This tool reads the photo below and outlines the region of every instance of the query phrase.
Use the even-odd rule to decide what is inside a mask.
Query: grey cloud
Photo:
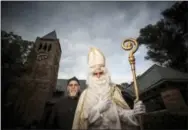
[[[2,28],[8,31],[12,31],[20,35],[25,39],[31,40],[35,40],[37,36],[42,36],[55,29],[60,40],[62,51],[61,62],[60,60],[59,78],[68,78],[75,75],[79,78],[86,78],[87,72],[87,55],[90,47],[95,46],[101,49],[104,53],[106,57],[109,70],[113,76],[111,77],[117,82],[122,82],[124,79],[131,80],[130,74],[131,76],[130,67],[128,61],[128,52],[125,52],[121,47],[121,43],[126,38],[139,36],[139,29],[142,28],[148,24],[153,24],[161,18],[160,12],[174,3],[175,2],[20,2],[8,3],[4,2],[2,10]],[[146,51],[145,47],[140,47],[137,55],[136,53],[138,73],[142,73],[153,63],[149,61],[145,61],[144,58]]]

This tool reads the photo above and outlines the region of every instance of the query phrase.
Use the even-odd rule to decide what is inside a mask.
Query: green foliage
[[[23,76],[27,71],[28,70],[32,70],[28,68],[28,64],[26,64],[28,57],[32,57],[34,53],[30,53],[33,47],[34,43],[29,41],[23,40],[22,37],[17,35],[13,33],[12,32],[8,33],[5,31],[1,31],[1,47],[2,45],[1,51],[2,65],[1,69],[2,73],[2,82],[1,86],[2,94],[2,109],[3,113],[5,113],[2,117],[4,122],[6,122],[3,127],[6,127],[11,128],[10,123],[11,125],[16,124],[17,121],[20,121],[19,117],[15,116],[18,112],[14,113],[15,112],[15,108],[13,104],[19,104],[20,100],[18,98],[20,94],[19,93],[23,94],[24,91],[17,91],[20,90],[20,81],[17,81],[17,78]],[[10,121],[13,120],[14,124]],[[16,120],[13,119],[17,118],[16,119]]]
[[[139,43],[144,45],[146,46],[148,50],[147,55],[145,59],[154,61],[155,62],[161,65],[167,66],[186,72],[188,71],[186,66],[188,66],[187,62],[186,61],[188,58],[188,51],[187,53],[188,48],[186,45],[186,40],[185,42],[184,36],[188,31],[188,2],[176,2],[171,8],[167,9],[162,12],[163,18],[164,19],[159,20],[156,24],[152,25],[148,25],[140,30],[140,34],[138,38],[137,39]]]
[[[177,2],[170,8],[163,11],[162,14],[167,21],[166,22],[172,26],[170,27],[175,27],[173,28],[177,30],[176,31],[183,35],[183,34],[187,33],[188,29],[188,24],[187,26],[188,18],[188,2],[184,2],[186,1],[182,2]]]
[[[125,83],[121,83],[121,85],[124,89],[128,87],[129,85],[126,81]]]
[[[3,56],[2,54],[4,61],[3,59],[3,63],[13,64],[18,63],[23,64],[27,59],[27,57],[32,48],[33,44],[33,42],[25,41],[27,40],[22,40],[21,36],[19,36],[13,33],[12,32],[8,33],[4,31],[1,31],[2,44],[2,48]],[[6,59],[7,58],[9,59]]]
[[[8,85],[9,81],[14,80],[15,77],[20,77],[23,73],[24,68],[25,68],[24,64],[27,59],[28,56],[32,48],[33,44],[33,42],[29,42],[29,41],[22,40],[22,37],[17,35],[13,33],[12,32],[8,33],[5,31],[1,31],[1,40],[2,46],[1,50],[2,64],[2,86],[5,87],[10,86]]]

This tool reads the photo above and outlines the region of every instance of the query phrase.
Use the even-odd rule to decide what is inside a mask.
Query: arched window
[[[46,42],[43,48],[44,51],[46,51],[47,47],[47,43]]]
[[[52,47],[51,43],[48,47],[48,53],[51,49]]]
[[[40,43],[38,50],[40,50],[42,48],[42,44]]]

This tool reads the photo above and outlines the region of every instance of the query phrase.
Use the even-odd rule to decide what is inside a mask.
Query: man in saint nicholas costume
[[[91,49],[88,55],[88,59],[89,71],[88,75],[87,82],[88,87],[83,91],[79,99],[79,100],[75,114],[73,125],[72,129],[78,130],[78,129],[82,130],[83,129],[124,129],[129,130],[138,129],[139,127],[139,122],[137,116],[141,114],[145,113],[145,105],[140,101],[134,104],[134,108],[132,109],[131,109],[123,98],[120,90],[116,85],[111,82],[110,75],[106,67],[105,60],[105,58],[103,54],[99,49],[95,48],[91,48]]]

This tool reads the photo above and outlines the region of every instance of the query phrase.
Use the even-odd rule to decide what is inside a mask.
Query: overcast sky
[[[87,71],[87,55],[90,47],[93,46],[100,48],[106,57],[107,66],[111,74],[113,82],[117,83],[128,82],[132,81],[132,76],[128,59],[128,53],[121,48],[121,42],[125,39],[131,37],[136,39],[139,35],[139,30],[149,24],[154,24],[162,17],[160,13],[165,9],[171,6],[174,2],[165,2],[161,1],[159,2],[24,2],[2,3],[2,28],[6,31],[12,31],[21,36],[25,40],[35,41],[37,36],[41,37],[50,32],[56,29],[57,36],[60,40],[62,52],[59,71],[58,78],[71,78],[72,76],[76,76],[80,79],[86,79]],[[141,74],[154,64],[153,62],[144,60],[147,51],[145,47],[141,46],[136,54],[136,64],[137,74]]]

